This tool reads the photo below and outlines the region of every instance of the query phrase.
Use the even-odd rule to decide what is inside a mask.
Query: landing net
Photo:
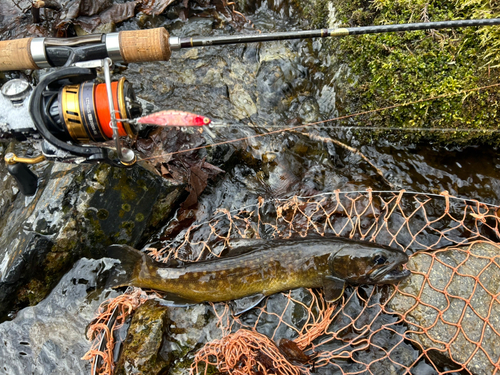
[[[256,205],[235,211],[218,210],[209,222],[192,225],[182,233],[165,249],[150,249],[150,255],[161,262],[174,258],[186,261],[196,261],[220,256],[224,249],[238,238],[282,238],[330,235],[367,241],[402,249],[410,255],[408,266],[413,275],[397,286],[370,286],[348,287],[339,303],[331,304],[324,302],[321,290],[298,289],[269,297],[258,307],[239,317],[233,317],[228,303],[211,304],[210,309],[217,319],[222,339],[207,343],[194,357],[190,373],[199,374],[218,372],[233,374],[406,374],[436,374],[457,373],[496,374],[500,366],[500,248],[497,243],[499,236],[499,206],[453,197],[445,192],[437,195],[401,191],[388,192],[366,190],[358,192],[336,192],[307,198],[295,197],[288,200],[260,201]],[[276,344],[281,339],[293,340],[294,350],[286,355]]]

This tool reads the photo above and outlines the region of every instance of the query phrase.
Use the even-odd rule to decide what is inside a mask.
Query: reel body
[[[142,109],[135,96],[132,86],[123,78],[115,82],[110,82],[108,60],[99,60],[104,68],[106,83],[97,82],[97,72],[95,68],[69,67],[52,72],[44,76],[32,92],[29,103],[29,111],[34,127],[34,133],[42,136],[41,145],[42,157],[32,159],[19,157],[11,151],[5,157],[9,172],[16,178],[23,194],[32,195],[36,192],[37,178],[29,169],[27,164],[33,164],[46,159],[61,162],[91,163],[102,162],[120,167],[129,167],[135,164],[136,158],[132,150],[121,147],[119,137],[126,137],[134,138],[137,134],[137,129],[134,123],[129,121],[141,115]],[[114,148],[102,147],[98,144],[114,140]]]

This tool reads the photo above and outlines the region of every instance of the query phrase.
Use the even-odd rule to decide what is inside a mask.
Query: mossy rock
[[[168,357],[164,358],[161,353],[164,332],[168,330],[169,321],[168,318],[168,308],[160,305],[158,301],[149,300],[139,307],[133,316],[128,332],[127,337],[123,345],[123,350],[114,373],[118,375],[133,374],[146,374],[155,375],[165,373],[169,365]]]
[[[176,208],[185,186],[169,184],[156,174],[140,166],[129,169],[117,168],[105,164],[78,166],[58,163],[49,165],[40,177],[41,184],[35,196],[29,200],[19,194],[15,199],[12,207],[0,224],[0,259],[5,259],[0,272],[0,320],[7,313],[25,306],[35,304],[43,299],[77,260],[84,256],[96,258],[102,257],[107,246],[119,242],[135,247],[153,230],[164,224]]]
[[[348,65],[356,79],[341,84],[346,87],[346,105],[342,110],[343,114],[373,111],[354,118],[359,125],[386,128],[433,128],[433,131],[379,131],[359,132],[358,138],[394,137],[400,140],[416,141],[427,139],[438,142],[463,144],[480,143],[498,144],[498,108],[500,104],[500,94],[497,88],[478,89],[498,82],[500,55],[497,50],[500,45],[500,33],[497,26],[477,28],[462,28],[351,36],[325,41],[331,55],[336,56],[338,65],[344,63]],[[340,26],[347,27],[464,19],[500,16],[500,7],[485,1],[462,0],[457,2],[395,0],[355,0],[347,2],[331,0],[329,9],[334,8]],[[313,9],[325,9],[325,2],[309,0],[296,5],[303,15],[317,27],[327,27],[325,20],[318,21],[319,12]],[[380,111],[382,107],[398,107]],[[455,129],[452,131],[440,131],[443,129]]]

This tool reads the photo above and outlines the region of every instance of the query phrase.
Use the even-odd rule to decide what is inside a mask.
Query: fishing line
[[[471,89],[463,90],[449,94],[443,94],[436,96],[405,103],[393,105],[376,109],[364,111],[329,119],[280,129],[271,131],[261,134],[257,134],[241,138],[208,144],[192,148],[166,153],[160,155],[143,158],[141,160],[149,160],[167,157],[174,155],[218,146],[247,140],[288,131],[292,131],[335,121],[343,120],[359,116],[376,113],[401,107],[459,95],[496,87],[500,86],[500,83],[489,85]],[[329,129],[350,130],[369,130],[392,131],[427,131],[446,132],[495,133],[500,132],[500,129],[466,129],[444,128],[407,128],[356,126],[352,126],[334,126],[328,127]],[[226,124],[226,126],[241,125],[246,126],[242,124]]]

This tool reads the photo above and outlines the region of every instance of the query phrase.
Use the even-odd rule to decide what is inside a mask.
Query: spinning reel
[[[15,177],[22,193],[26,195],[34,195],[37,187],[37,176],[25,165],[37,163],[46,159],[62,162],[89,163],[104,162],[117,167],[129,167],[135,165],[136,157],[133,151],[121,146],[120,137],[134,138],[137,134],[137,128],[131,120],[141,115],[142,107],[137,101],[131,85],[124,78],[111,82],[109,68],[111,60],[107,58],[83,63],[88,67],[66,67],[46,75],[34,89],[29,104],[29,110],[36,132],[43,137],[41,144],[42,156],[32,159],[18,157],[10,150],[5,157],[9,172]],[[105,83],[100,83],[96,81],[98,68],[104,71]],[[113,141],[114,149],[97,145],[109,141]]]

